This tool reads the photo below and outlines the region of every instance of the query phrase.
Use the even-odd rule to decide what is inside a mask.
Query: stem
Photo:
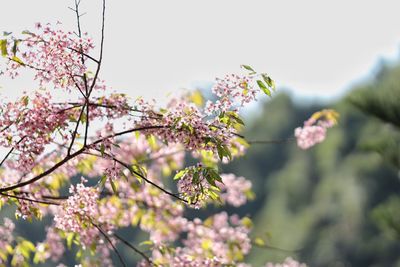
[[[0,168],[2,165],[12,153],[14,151],[15,147],[16,146],[21,143],[26,136],[25,136],[21,138],[10,150],[3,159],[0,163]]]
[[[266,245],[261,245],[254,242],[251,242],[253,246],[255,246],[261,248],[269,249],[278,251],[286,253],[297,253],[301,252],[302,249],[290,250],[277,247],[268,245],[264,244]]]
[[[104,44],[105,30],[105,16],[106,4],[106,0],[103,0],[102,17],[101,37],[100,49],[100,52],[97,69],[91,86],[89,91],[88,96],[90,95],[96,83],[97,78],[101,68],[101,66],[103,55]]]
[[[68,47],[68,49],[77,53],[88,58],[97,63],[99,63],[99,61],[91,56],[85,53],[70,47]]]
[[[135,128],[120,132],[114,134],[97,140],[92,143],[85,146],[72,154],[68,155],[63,159],[59,162],[51,167],[51,168],[40,174],[26,181],[22,182],[18,182],[18,183],[11,186],[0,188],[0,193],[16,189],[33,183],[50,174],[57,169],[62,166],[70,160],[85,152],[85,150],[97,144],[102,142],[107,139],[110,138],[123,135],[129,133],[137,131],[141,131],[145,130],[163,128],[167,126],[146,126],[148,127],[143,127]]]
[[[84,148],[81,149],[72,154],[67,156],[62,160],[46,171],[35,177],[26,181],[18,183],[14,185],[2,188],[0,188],[0,193],[1,193],[19,188],[33,183],[37,181],[51,173],[63,165],[70,160],[81,154],[84,150]]]
[[[106,239],[112,247],[114,251],[117,255],[121,263],[124,267],[128,267],[127,266],[123,259],[121,255],[106,233],[97,225],[95,223],[91,222],[93,226],[95,226],[99,231]]]
[[[146,182],[157,188],[161,191],[183,202],[188,203],[188,201],[184,199],[183,199],[176,194],[170,192],[156,184],[143,175],[134,170],[130,165],[124,162],[109,154],[105,153],[102,153],[106,156],[110,158],[121,165],[122,166],[129,170],[132,176],[137,176],[141,178]],[[102,156],[94,154],[91,154],[101,158]]]
[[[287,143],[292,141],[296,139],[294,137],[290,137],[285,139],[268,140],[257,140],[247,141],[247,143],[252,144],[276,144]]]
[[[60,205],[60,203],[50,201],[40,200],[24,197],[19,196],[15,195],[11,195],[6,193],[0,193],[0,195],[11,198],[13,198],[21,200],[29,201],[42,204],[51,205]]]
[[[167,128],[167,126],[157,125],[153,126],[147,126],[136,128],[130,129],[117,133],[109,135],[94,142],[88,145],[90,147],[92,146],[100,143],[107,139],[112,138],[123,135],[133,132],[138,131],[148,130],[155,129]]]
[[[75,129],[73,133],[71,142],[67,152],[67,156],[68,154],[69,156],[74,143],[78,130],[79,126],[83,113],[85,109],[85,105],[84,104],[82,108],[77,122],[76,125]]]
[[[124,239],[115,233],[114,232],[113,236],[120,240],[123,243],[140,255],[151,265],[157,266],[152,262],[148,256],[134,246]]]

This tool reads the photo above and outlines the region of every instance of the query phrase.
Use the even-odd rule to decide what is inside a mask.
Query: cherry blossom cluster
[[[251,181],[248,180],[243,177],[237,177],[233,174],[221,174],[222,183],[216,182],[221,191],[220,196],[222,200],[226,203],[231,205],[235,207],[239,207],[243,205],[247,202],[248,198],[252,196],[251,189],[252,185]]]
[[[83,80],[76,78],[83,76],[88,69],[82,60],[82,56],[89,53],[94,47],[93,40],[87,37],[87,32],[81,38],[71,31],[66,32],[59,28],[60,22],[55,26],[49,24],[43,25],[37,22],[35,32],[23,31],[24,38],[16,39],[18,46],[12,51],[12,46],[9,46],[9,50],[8,54],[11,55],[6,72],[9,76],[14,77],[18,76],[18,69],[27,65],[36,71],[35,79],[39,80],[41,85],[52,82],[55,87],[72,89],[77,82]]]
[[[203,150],[209,151],[218,156],[220,160],[229,161],[232,157],[231,149],[237,151],[239,155],[243,150],[244,146],[236,141],[237,137],[237,132],[244,124],[238,112],[244,105],[256,100],[256,95],[260,90],[265,91],[269,90],[263,82],[256,77],[261,76],[253,72],[246,75],[229,74],[222,79],[217,78],[215,85],[211,88],[217,99],[213,101],[208,100],[205,106],[189,102],[187,98],[183,97],[170,99],[166,109],[162,109],[158,112],[154,109],[155,104],[146,102],[142,99],[139,99],[136,104],[144,115],[139,125],[146,127],[156,126],[156,129],[149,130],[148,132],[156,135],[159,139],[169,143],[179,143],[184,144],[186,149],[194,152]],[[270,78],[264,74],[260,74],[265,79]]]
[[[15,152],[18,152],[18,159],[15,167],[28,171],[34,164],[35,158],[43,152],[46,145],[52,141],[56,130],[65,138],[66,136],[65,129],[67,129],[70,112],[64,111],[61,107],[53,105],[51,95],[47,92],[36,92],[31,98],[24,96],[13,103],[9,102],[1,107],[2,111],[0,117],[0,146],[14,148]]]
[[[268,263],[264,266],[267,267],[306,267],[307,265],[303,263],[300,263],[290,257],[287,257],[283,263],[272,264],[274,263]]]
[[[8,218],[4,218],[3,220],[3,224],[0,227],[0,251],[7,251],[7,246],[10,246],[11,244],[14,240],[13,232],[15,228],[13,221]],[[3,257],[0,257],[0,264],[3,264]]]
[[[64,255],[65,251],[66,250],[62,239],[60,235],[59,235],[54,227],[49,227],[47,228],[46,239],[42,242],[40,242],[36,244],[36,248],[37,252],[36,254],[37,260],[41,262],[45,262],[46,260],[50,259],[54,262],[58,262],[62,257]]]
[[[86,187],[83,183],[84,179],[81,183],[77,184],[76,187],[72,185],[69,192],[72,194],[58,210],[58,212],[54,218],[55,223],[55,227],[61,230],[69,232],[80,233],[80,234],[89,228],[93,228],[91,224],[91,220],[98,217],[98,207],[97,203],[98,195],[98,191],[91,187]]]
[[[216,102],[207,101],[205,110],[207,114],[226,112],[230,110],[236,110],[244,105],[253,101],[256,99],[256,93],[259,91],[254,88],[254,77],[250,75],[246,75],[228,74],[223,79],[219,78],[216,79],[216,82],[212,88],[212,92],[219,98]]]
[[[182,99],[173,99],[169,104],[165,113],[161,118],[157,117],[150,119],[144,118],[145,126],[156,125],[162,126],[162,128],[156,130],[152,130],[151,133],[156,134],[159,139],[172,143],[182,143],[190,150],[194,150],[203,148],[207,150],[207,146],[204,145],[204,138],[215,136],[215,132],[218,132],[210,129],[210,125],[204,120],[204,116],[199,108],[194,104],[188,103]],[[148,114],[148,118],[154,116],[154,111],[151,110]]]
[[[215,257],[223,264],[233,264],[243,260],[243,256],[249,253],[251,248],[251,241],[248,235],[250,233],[250,229],[242,223],[237,216],[231,216],[230,218],[226,212],[222,212],[211,217],[210,221],[206,222],[196,219],[188,225],[188,232],[187,237],[183,242],[187,251],[187,254],[201,258],[211,258]],[[210,253],[214,257],[207,256]]]
[[[144,118],[138,123],[140,127],[154,127],[155,129],[146,130],[165,142],[183,144],[186,149],[194,152],[203,150],[210,151],[221,158],[231,159],[232,155],[229,151],[236,136],[236,128],[240,119],[238,115],[232,111],[226,114],[221,114],[217,116],[207,116],[204,111],[193,103],[189,103],[185,98],[178,99],[174,98],[169,103],[166,109],[161,112],[155,112],[153,108],[147,103],[139,102],[140,108],[145,114]]]
[[[296,128],[294,134],[297,140],[297,145],[302,149],[307,149],[315,145],[324,141],[327,133],[327,129],[333,127],[337,123],[337,119],[338,115],[335,111],[331,110],[323,110],[313,114],[308,120],[304,122],[304,126]]]
[[[184,246],[176,248],[174,252],[170,251],[163,251],[161,245],[153,251],[153,262],[162,266],[222,266],[239,264],[243,261],[244,255],[248,254],[251,248],[251,241],[248,236],[250,228],[241,221],[238,216],[233,216],[229,217],[225,211],[209,218],[204,222],[198,218],[188,222],[184,228],[187,233],[187,237],[182,242]],[[147,266],[143,260],[138,266]]]
[[[107,95],[100,97],[92,97],[92,98],[89,104],[90,108],[89,119],[91,120],[98,119],[102,120],[107,119],[111,120],[120,118],[124,117],[128,115],[133,111],[130,105],[129,105],[127,96],[125,94],[121,94],[113,93],[114,94]],[[81,98],[78,103],[69,103],[73,106],[77,107],[81,107],[85,104],[86,100],[85,98]],[[95,86],[96,90],[100,88],[100,87]]]

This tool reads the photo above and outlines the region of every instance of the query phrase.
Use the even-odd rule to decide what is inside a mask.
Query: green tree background
[[[230,165],[225,169],[253,179],[256,196],[256,200],[241,211],[253,214],[255,221],[255,235],[266,238],[269,245],[290,251],[262,248],[254,250],[249,259],[256,267],[267,261],[279,261],[288,256],[296,257],[311,266],[400,266],[400,140],[400,65],[382,64],[374,77],[362,84],[356,86],[343,99],[325,106],[307,103],[293,103],[289,96],[281,94],[263,105],[245,134],[252,140],[278,139],[291,136],[294,129],[312,113],[323,108],[335,108],[341,116],[339,125],[330,131],[325,142],[307,151],[302,151],[297,148],[294,141],[284,144],[257,145],[251,148],[245,158]]]

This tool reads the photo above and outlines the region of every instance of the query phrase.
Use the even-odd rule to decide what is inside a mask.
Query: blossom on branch
[[[315,145],[324,141],[326,137],[327,129],[333,127],[337,122],[338,114],[333,110],[323,110],[313,114],[310,119],[305,122],[303,128],[299,127],[295,129],[295,136],[297,140],[297,145],[302,149],[307,149]]]

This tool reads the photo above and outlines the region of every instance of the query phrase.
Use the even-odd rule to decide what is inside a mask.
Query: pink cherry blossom
[[[290,257],[287,257],[283,263],[272,264],[274,263],[268,263],[264,266],[267,267],[306,267],[307,265],[303,263],[300,263]]]

